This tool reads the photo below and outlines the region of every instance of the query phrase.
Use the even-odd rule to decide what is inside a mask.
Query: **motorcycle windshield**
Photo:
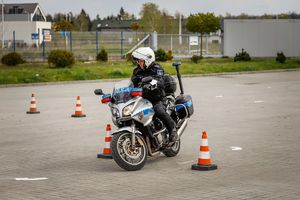
[[[131,81],[124,80],[124,81],[119,82],[115,84],[112,95],[112,97],[114,100],[114,102],[115,104],[124,103],[132,99],[131,92],[133,88],[133,85]]]

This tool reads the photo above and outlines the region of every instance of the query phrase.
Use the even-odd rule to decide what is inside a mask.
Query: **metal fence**
[[[199,35],[186,35],[164,34],[156,34],[140,32],[51,32],[51,41],[32,41],[32,43],[25,43],[19,40],[10,40],[9,42],[5,42],[5,46],[0,53],[1,58],[6,53],[15,51],[21,54],[28,62],[45,61],[50,51],[57,49],[65,49],[73,52],[77,60],[84,61],[96,60],[96,56],[100,51],[103,47],[108,53],[110,60],[117,60],[125,57],[125,55],[136,47],[143,46],[150,46],[156,48],[161,48],[167,51],[171,50],[174,57],[190,57],[196,54],[200,54],[200,39]],[[220,36],[211,36],[207,35],[203,37],[203,56],[220,56],[222,53],[222,41]]]
[[[171,50],[175,58],[176,57],[190,57],[193,55],[200,55],[201,43],[201,39],[199,35],[195,35],[185,34],[181,35],[167,34],[159,34],[158,37],[158,48],[161,48],[165,50]],[[221,36],[215,35],[204,35],[202,39],[202,55],[205,56],[214,57],[218,57],[222,55],[222,40]]]

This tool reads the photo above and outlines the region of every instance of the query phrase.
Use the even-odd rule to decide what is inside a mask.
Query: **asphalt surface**
[[[176,157],[168,158],[162,155],[149,159],[144,168],[140,171],[128,172],[118,167],[114,160],[96,159],[97,153],[101,153],[104,146],[105,128],[106,123],[111,123],[108,106],[100,104],[100,98],[93,94],[94,89],[101,88],[105,91],[111,91],[114,82],[101,82],[19,87],[0,88],[0,199],[24,199],[28,200],[45,199],[167,199],[264,199],[300,199],[300,70],[291,72],[226,75],[206,77],[184,78],[185,92],[193,97],[195,111],[182,138],[182,144],[180,152]],[[202,131],[207,131],[212,162],[218,165],[218,169],[211,171],[199,171],[191,170],[191,165],[197,162]],[[40,114],[31,115],[25,114],[29,109],[31,93],[35,93]],[[70,118],[74,114],[77,94],[81,97],[81,102],[86,118]]]

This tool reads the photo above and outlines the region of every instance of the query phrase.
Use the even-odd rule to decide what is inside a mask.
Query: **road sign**
[[[50,42],[52,39],[51,35],[44,35],[44,41],[46,42]]]
[[[31,39],[34,40],[38,40],[39,34],[37,33],[32,33],[31,35]]]
[[[61,36],[64,37],[68,37],[69,33],[68,31],[61,31]]]
[[[44,37],[44,41],[46,42],[50,42],[51,40],[52,39],[50,30],[45,30],[43,31]]]

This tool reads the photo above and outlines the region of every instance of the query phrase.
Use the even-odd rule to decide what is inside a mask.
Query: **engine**
[[[162,121],[157,118],[156,117],[150,127],[151,131],[151,132],[150,136],[154,139],[153,146],[157,148],[163,147],[162,146],[163,144],[167,142],[167,130]]]

